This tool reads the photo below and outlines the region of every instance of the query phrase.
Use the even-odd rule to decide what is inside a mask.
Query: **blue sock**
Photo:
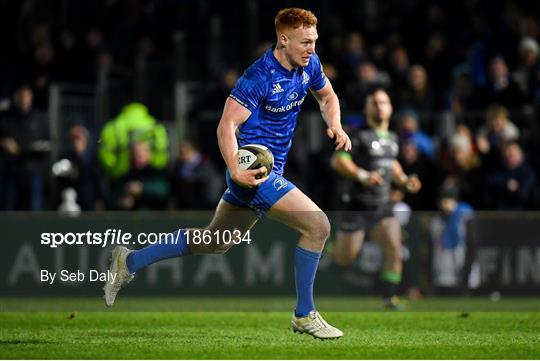
[[[296,317],[304,317],[308,315],[310,311],[315,309],[313,298],[313,285],[321,253],[307,250],[297,246],[295,252],[295,257],[294,261],[295,267],[295,277],[297,300],[296,310],[295,311]]]
[[[191,252],[187,243],[184,229],[179,229],[167,237],[154,244],[133,252],[128,255],[126,262],[127,267],[129,272],[133,274],[139,270],[161,260],[175,257],[179,257],[189,255]]]

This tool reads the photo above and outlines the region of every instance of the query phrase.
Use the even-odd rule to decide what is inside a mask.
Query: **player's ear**
[[[285,47],[288,41],[288,38],[286,34],[284,33],[279,33],[278,35],[278,39],[280,47]]]

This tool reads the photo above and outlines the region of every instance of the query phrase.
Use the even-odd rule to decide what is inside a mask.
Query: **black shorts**
[[[368,232],[384,218],[394,217],[392,203],[386,203],[375,207],[371,206],[367,206],[359,202],[352,201],[345,206],[341,216],[340,227],[339,226],[340,231],[350,233],[362,230]]]

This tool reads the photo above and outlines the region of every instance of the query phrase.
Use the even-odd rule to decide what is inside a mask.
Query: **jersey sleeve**
[[[252,112],[257,108],[266,94],[266,87],[267,83],[264,77],[253,71],[247,70],[240,78],[231,92],[229,96],[246,108]]]
[[[327,81],[320,60],[316,54],[314,54],[311,60],[313,62],[312,67],[312,71],[310,84],[310,88],[316,91],[320,90],[325,86]]]

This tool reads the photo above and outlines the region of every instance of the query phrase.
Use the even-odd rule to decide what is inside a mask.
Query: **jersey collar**
[[[275,44],[266,51],[266,56],[269,60],[275,67],[278,70],[282,73],[287,74],[285,75],[291,76],[298,72],[300,75],[303,71],[304,69],[305,68],[301,67],[294,68],[290,71],[283,66],[277,59],[273,53],[274,48],[275,50]]]
[[[375,132],[379,138],[383,138],[385,139],[389,137],[389,131],[387,130],[375,130]]]

